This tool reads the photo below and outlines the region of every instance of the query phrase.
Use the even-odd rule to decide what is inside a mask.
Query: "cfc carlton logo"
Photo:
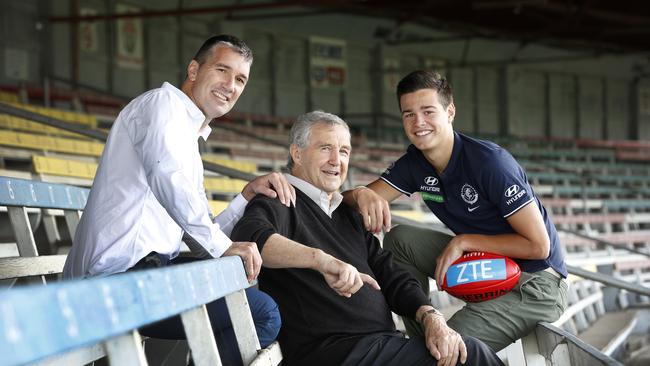
[[[471,205],[477,202],[478,198],[478,194],[474,187],[473,187],[467,183],[462,186],[461,191],[461,198],[467,203]]]

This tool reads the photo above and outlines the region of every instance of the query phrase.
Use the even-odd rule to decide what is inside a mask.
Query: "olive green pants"
[[[567,283],[549,272],[541,271],[534,273],[522,272],[519,282],[512,291],[498,298],[478,303],[468,303],[447,321],[448,325],[462,335],[472,336],[484,342],[496,352],[506,347],[511,343],[531,332],[539,321],[553,322],[559,318],[567,306]],[[384,237],[383,248],[393,253],[396,262],[408,270],[418,279],[427,295],[429,294],[429,277],[434,278],[437,258],[451,239],[450,235],[441,232],[404,225],[393,227]],[[423,334],[420,325],[412,319],[403,318],[407,332],[411,336]]]

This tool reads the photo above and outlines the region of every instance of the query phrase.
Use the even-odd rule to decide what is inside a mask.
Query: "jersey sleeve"
[[[500,150],[489,160],[490,162],[484,171],[483,178],[483,186],[490,201],[495,204],[504,218],[507,218],[534,200],[532,189],[528,182],[526,175],[523,169],[509,153],[504,150]]]
[[[411,166],[413,163],[413,158],[408,150],[407,153],[402,156],[388,167],[380,176],[382,180],[401,193],[410,197],[416,190],[413,177]]]

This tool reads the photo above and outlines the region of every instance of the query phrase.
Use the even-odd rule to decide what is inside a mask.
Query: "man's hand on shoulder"
[[[283,174],[277,172],[273,172],[256,178],[247,184],[242,191],[243,197],[249,202],[255,195],[260,194],[273,198],[278,198],[285,206],[290,207],[292,202],[295,206],[296,195],[294,187],[290,184],[288,182]]]
[[[224,252],[222,256],[239,256],[242,260],[247,274],[247,278],[249,282],[257,278],[261,269],[262,259],[256,244],[252,242],[233,242],[229,248]]]
[[[356,187],[351,193],[352,196],[358,207],[358,211],[362,214],[365,229],[373,233],[380,233],[382,229],[386,232],[390,231],[391,223],[391,218],[390,209],[388,201],[368,187]]]
[[[424,329],[426,346],[431,354],[438,362],[438,366],[449,366],[456,365],[459,360],[463,365],[467,358],[467,352],[465,344],[461,336],[447,325],[443,315],[436,311],[429,311],[421,309],[417,312],[422,314],[418,318]],[[426,308],[433,310],[432,306]]]
[[[345,297],[350,297],[358,291],[365,283],[371,285],[375,290],[380,290],[380,287],[376,280],[367,274],[361,273],[353,266],[319,250],[316,260],[316,268],[323,276],[328,285],[338,294]]]

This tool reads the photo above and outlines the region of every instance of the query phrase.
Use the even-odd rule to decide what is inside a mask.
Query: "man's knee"
[[[478,339],[470,336],[462,336],[466,346],[467,351],[468,359],[467,365],[500,365],[502,364],[498,358],[493,350],[487,345]]]
[[[275,340],[279,332],[281,325],[281,318],[277,303],[267,294],[254,288],[249,288],[246,291],[253,319],[262,348],[266,346]]]
[[[383,246],[384,250],[390,251],[396,255],[402,251],[403,247],[405,241],[404,238],[408,237],[408,232],[409,228],[405,225],[399,225],[392,228],[389,232],[385,233],[383,241]]]

